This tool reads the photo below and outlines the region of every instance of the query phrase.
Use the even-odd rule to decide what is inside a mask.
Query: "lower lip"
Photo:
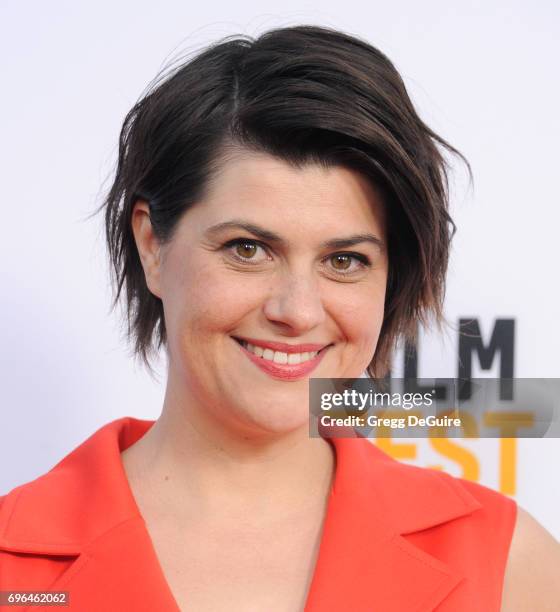
[[[330,347],[326,347],[319,352],[315,357],[300,364],[279,364],[269,360],[264,359],[247,350],[245,347],[235,340],[234,341],[248,358],[257,366],[262,370],[271,376],[283,380],[295,380],[308,376],[318,365],[326,352]]]

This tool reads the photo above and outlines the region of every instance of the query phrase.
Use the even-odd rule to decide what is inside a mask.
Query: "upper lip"
[[[260,339],[237,336],[233,336],[235,339],[242,340],[256,346],[290,354],[291,353],[300,353],[318,351],[330,345],[328,343],[319,344],[317,343],[289,344],[281,342],[260,340]]]

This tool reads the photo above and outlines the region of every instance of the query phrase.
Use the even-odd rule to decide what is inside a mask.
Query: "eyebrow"
[[[283,238],[278,234],[250,222],[240,219],[230,220],[212,226],[205,231],[205,236],[211,236],[227,229],[242,229],[256,236],[260,239],[266,241],[282,246],[288,245],[288,241]],[[368,242],[373,244],[383,250],[384,244],[380,238],[370,233],[361,233],[343,237],[330,239],[319,244],[321,248],[332,248],[337,249],[350,247],[363,242]]]

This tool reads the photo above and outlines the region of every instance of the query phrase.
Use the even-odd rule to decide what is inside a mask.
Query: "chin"
[[[288,434],[303,427],[309,427],[309,416],[308,412],[296,414],[288,414],[280,408],[275,410],[265,411],[257,415],[254,414],[248,415],[243,419],[245,423],[249,424],[251,429],[263,431],[263,433],[276,434]]]

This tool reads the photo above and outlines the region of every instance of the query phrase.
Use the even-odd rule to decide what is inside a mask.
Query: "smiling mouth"
[[[318,355],[333,345],[332,343],[325,346],[320,350],[297,353],[288,353],[258,346],[236,337],[232,336],[232,338],[246,350],[261,359],[279,364],[298,365],[314,359]]]

